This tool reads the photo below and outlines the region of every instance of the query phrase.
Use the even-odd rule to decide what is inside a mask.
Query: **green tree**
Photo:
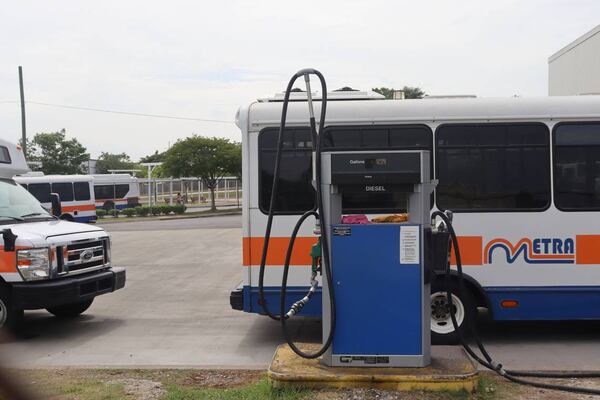
[[[76,138],[67,139],[65,128],[59,131],[51,133],[37,133],[28,144],[27,149],[28,160],[41,162],[41,171],[45,174],[77,174],[84,173],[82,165],[85,161],[89,160],[89,155],[86,151],[86,149]]]
[[[241,172],[241,144],[222,138],[211,138],[194,135],[185,139],[178,140],[165,154],[164,163],[161,167],[165,174],[175,177],[199,177],[211,193],[211,210],[216,210],[215,199],[215,190],[220,179],[229,174],[239,176]]]
[[[155,153],[151,154],[140,159],[140,163],[161,162],[163,162],[165,157],[166,152],[160,152],[156,149]]]
[[[126,153],[114,154],[102,152],[98,158],[96,165],[96,169],[97,173],[101,174],[105,174],[110,173],[110,170],[123,170],[138,169],[138,167],[130,158]]]
[[[419,99],[423,98],[426,94],[423,90],[418,87],[413,87],[405,86],[400,90],[403,90],[405,95],[405,99]],[[396,89],[392,88],[380,87],[382,88],[372,88],[373,91],[383,95],[387,99],[393,99],[393,94]]]

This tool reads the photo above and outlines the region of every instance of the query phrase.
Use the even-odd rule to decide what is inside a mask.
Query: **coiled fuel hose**
[[[320,227],[321,263],[321,273],[324,273],[328,282],[333,282],[332,273],[329,260],[329,246],[327,229],[324,223],[325,217],[321,188],[321,165],[322,133],[324,128],[327,102],[327,89],[325,80],[322,74],[314,69],[304,69],[297,72],[289,81],[284,98],[278,139],[269,209],[259,272],[259,304],[266,315],[275,320],[280,320],[284,337],[289,346],[295,353],[304,358],[314,359],[324,354],[331,345],[335,328],[336,315],[334,293],[332,284],[327,285],[330,307],[331,323],[328,335],[320,349],[314,353],[304,352],[295,345],[287,329],[287,319],[298,312],[312,296],[316,290],[317,284],[315,270],[312,275],[310,289],[304,298],[294,304],[289,312],[286,312],[287,279],[295,240],[302,223],[311,216],[317,219]],[[281,159],[288,105],[293,86],[299,77],[304,77],[307,90],[307,102],[309,107],[310,129],[313,146],[313,171],[315,191],[315,206],[303,214],[296,223],[290,238],[283,270],[280,300],[279,314],[275,315],[269,310],[264,292],[264,276],[273,220],[277,199]],[[312,106],[312,95],[310,85],[310,75],[318,76],[321,86],[321,105],[318,132]]]
[[[473,339],[481,354],[481,356],[476,353],[467,342],[463,329],[459,327],[453,310],[453,305],[451,293],[446,291],[447,301],[450,308],[450,314],[453,326],[458,334],[461,344],[467,353],[474,359],[482,365],[508,380],[517,383],[544,389],[555,390],[594,395],[600,395],[600,390],[596,389],[546,383],[522,379],[522,377],[549,378],[595,378],[600,377],[600,372],[577,372],[551,373],[528,371],[507,370],[503,368],[502,364],[492,359],[481,340],[476,327],[474,323],[469,324],[469,329]],[[460,251],[456,235],[449,217],[444,213],[440,211],[434,211],[432,214],[432,219],[439,218],[443,220],[450,234],[451,241],[455,256],[458,281],[458,286],[460,294],[467,293],[464,281]],[[446,270],[445,278],[446,286],[450,287],[451,272],[449,263]],[[460,296],[464,299],[467,296]]]

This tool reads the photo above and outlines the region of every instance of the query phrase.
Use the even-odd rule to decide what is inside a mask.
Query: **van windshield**
[[[35,197],[22,187],[10,179],[0,179],[0,224],[14,223],[16,221],[21,221],[40,218],[43,219],[54,218],[41,205]]]

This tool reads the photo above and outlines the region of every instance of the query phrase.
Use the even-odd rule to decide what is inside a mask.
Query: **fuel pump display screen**
[[[376,166],[386,166],[387,164],[387,159],[385,158],[368,158],[366,159],[365,160],[365,169],[371,169]]]
[[[331,183],[336,185],[359,184],[379,185],[410,184],[421,183],[421,162],[419,153],[409,152],[387,153],[341,152],[331,154]]]

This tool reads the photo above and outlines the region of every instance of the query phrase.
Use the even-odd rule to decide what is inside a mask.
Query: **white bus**
[[[89,175],[45,175],[40,172],[34,172],[23,175],[14,177],[15,181],[25,188],[41,203],[47,208],[50,209],[50,193],[57,193],[60,197],[63,213],[60,218],[67,220],[78,222],[93,222],[97,220],[95,202],[93,190],[93,178]]]
[[[94,189],[97,208],[102,208],[108,211],[115,208],[120,210],[126,208],[140,206],[139,198],[140,192],[138,178],[132,176],[128,174],[97,174],[93,175],[94,181]]]
[[[525,98],[472,98],[405,100],[382,100],[364,92],[338,93],[329,99],[324,137],[324,150],[429,150],[432,155],[432,176],[440,181],[432,198],[432,209],[452,210],[470,293],[469,298],[456,298],[456,314],[460,324],[473,317],[477,307],[486,307],[495,320],[559,320],[600,319],[600,96]],[[280,97],[256,101],[239,110],[236,120],[242,134],[243,168],[243,283],[231,293],[231,308],[253,313],[262,313],[258,300],[258,278],[273,175],[275,153],[282,104]],[[311,184],[311,143],[306,102],[295,92],[289,105],[281,168],[280,187],[265,276],[265,296],[271,310],[278,310],[282,267],[291,231],[300,213],[313,207],[313,190]],[[300,229],[290,267],[288,295],[290,303],[299,299],[307,292],[311,270],[310,246],[316,241],[309,221]],[[384,193],[344,193],[343,213],[375,215],[403,211],[406,199]],[[456,337],[440,279],[432,279],[432,337],[435,343],[451,343]],[[302,315],[321,315],[320,292],[302,311]],[[315,101],[316,116],[321,103]]]

